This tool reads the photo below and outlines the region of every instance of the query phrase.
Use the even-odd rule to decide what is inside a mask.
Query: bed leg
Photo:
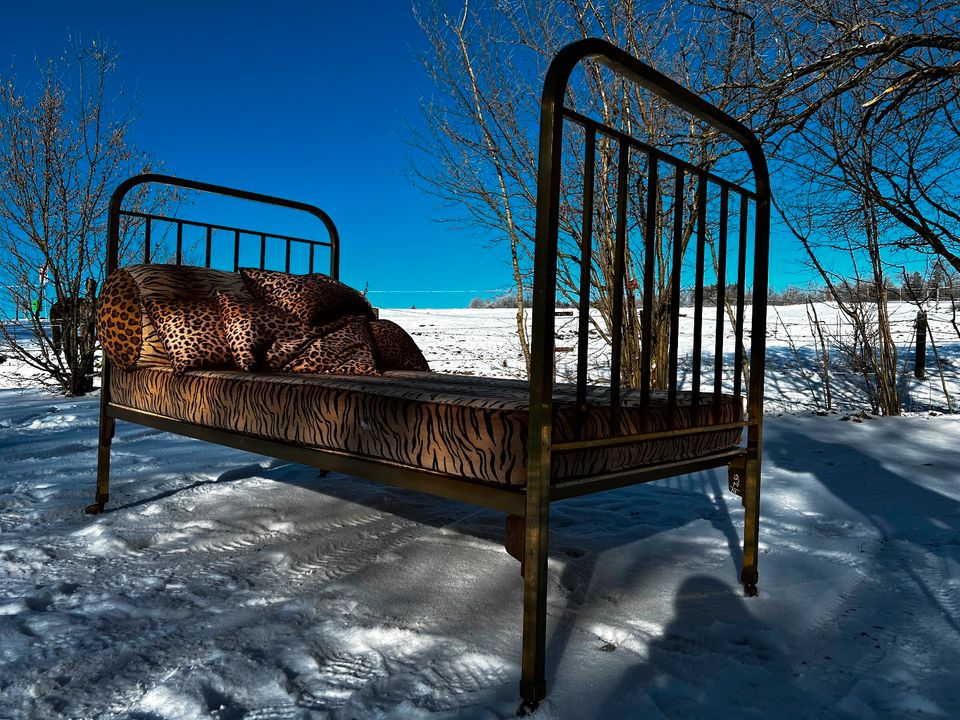
[[[96,490],[96,498],[94,503],[86,507],[85,512],[92,515],[101,513],[109,499],[110,451],[115,428],[115,422],[114,418],[101,415],[99,434],[97,479]]]
[[[523,569],[524,591],[522,651],[522,669],[520,685],[521,704],[517,711],[517,716],[524,716],[534,711],[546,695],[545,672],[547,569],[549,509],[549,501],[544,503],[534,502],[528,497],[526,517],[522,520],[524,524]]]
[[[759,528],[760,492],[760,459],[756,456],[747,456],[745,467],[745,484],[743,498],[743,502],[745,510],[743,558],[743,566],[741,577],[745,595],[749,597],[757,596],[759,592],[757,587],[758,577]]]
[[[523,517],[512,515],[508,515],[506,519],[505,538],[505,548],[508,554],[520,562],[520,573],[522,577],[524,573],[524,548],[525,522]]]

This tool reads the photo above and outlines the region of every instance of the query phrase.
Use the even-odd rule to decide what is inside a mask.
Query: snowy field
[[[521,598],[520,566],[502,549],[503,516],[496,513],[335,474],[321,479],[314,470],[118,422],[109,512],[93,518],[81,511],[93,499],[98,398],[69,399],[22,387],[24,371],[7,361],[0,399],[0,718],[261,719],[512,718],[518,699]],[[813,336],[803,306],[771,311],[759,598],[743,598],[738,581],[743,513],[722,472],[706,472],[565,502],[552,508],[547,679],[550,693],[537,718],[960,718],[960,417],[940,414],[960,397],[958,341],[946,309],[930,309],[944,378],[929,354],[927,380],[913,380],[910,353],[902,353],[908,416],[872,419],[855,393],[856,375],[833,357],[835,413],[825,414]],[[414,334],[437,371],[511,375],[520,367],[511,310],[409,311],[383,311]],[[894,330],[904,350],[912,343],[912,307],[896,307]],[[820,319],[840,334],[835,311],[819,304]]]

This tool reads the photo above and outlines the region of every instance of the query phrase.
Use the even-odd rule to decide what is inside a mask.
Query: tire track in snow
[[[367,511],[359,514],[336,519],[316,521],[305,525],[301,523],[285,523],[280,527],[267,528],[261,531],[252,530],[240,532],[230,536],[226,527],[223,533],[229,536],[220,539],[213,538],[194,541],[191,545],[191,550],[214,553],[236,553],[246,551],[256,547],[262,548],[268,545],[275,545],[278,538],[285,544],[308,539],[355,530],[382,521],[386,516],[382,513],[375,511]]]
[[[291,551],[289,563],[281,563],[268,569],[267,574],[297,585],[319,580],[326,582],[344,577],[378,561],[378,557],[407,545],[417,534],[422,533],[422,524],[389,516],[384,516],[381,520],[361,527],[359,534],[341,541],[322,539],[300,557],[295,549]]]
[[[512,671],[501,662],[488,656],[468,652],[461,654],[451,653],[451,657],[444,659],[418,671],[417,677],[435,690],[442,690],[436,699],[444,701],[440,704],[433,702],[436,707],[456,707],[463,696],[475,694],[496,686],[502,686],[511,679]]]
[[[924,550],[924,557],[931,574],[936,576],[938,580],[933,586],[933,591],[941,603],[944,611],[949,617],[955,627],[960,624],[960,577],[951,568],[951,564],[946,557],[932,553]],[[960,545],[952,544],[953,554],[956,558],[953,563],[957,568],[956,572],[960,572]]]
[[[794,667],[798,673],[809,676],[809,691],[824,704],[835,705],[848,697],[882,716],[900,716],[904,711],[898,699],[916,696],[911,670],[897,661],[907,648],[909,657],[922,658],[925,647],[935,646],[938,633],[955,631],[948,626],[918,622],[920,618],[930,618],[932,603],[935,615],[955,625],[958,602],[954,588],[944,587],[944,561],[910,542],[880,538],[866,569],[859,574],[857,584],[846,589],[818,612],[818,620],[804,628],[804,635],[821,639],[817,644],[807,643],[808,650]],[[898,574],[908,575],[910,579],[892,584],[879,580]],[[885,686],[890,692],[878,693],[870,689],[870,685]],[[956,692],[946,686],[941,692]],[[860,691],[865,682],[868,689]]]
[[[258,585],[283,587],[290,582],[289,571],[294,573],[293,581],[302,582],[309,576],[319,572],[322,579],[332,579],[361,568],[364,552],[372,562],[379,538],[391,535],[393,530],[364,531],[363,528],[380,526],[386,521],[396,524],[392,517],[374,510],[360,508],[356,514],[304,523],[284,522],[272,526],[268,523],[249,529],[238,529],[205,522],[200,527],[201,532],[212,530],[215,537],[194,537],[188,524],[172,534],[166,524],[138,532],[98,533],[98,543],[107,545],[108,550],[84,558],[85,565],[96,575],[98,592],[107,595],[129,592],[131,575],[135,573],[142,578],[154,578],[153,582],[183,586],[187,591],[197,584],[211,583],[211,571],[242,586],[252,580]],[[296,557],[305,546],[309,547],[315,556],[300,562],[278,562],[277,557]],[[409,538],[389,545],[393,548],[406,543]],[[359,530],[362,534],[359,541],[351,536]],[[411,530],[419,526],[411,521],[407,524]],[[195,553],[207,555],[207,559],[195,557]]]
[[[33,463],[48,460],[55,458],[59,459],[83,453],[87,454],[95,452],[97,447],[97,442],[95,438],[90,441],[64,443],[58,440],[38,441],[32,442],[28,449],[20,452],[4,451],[4,460],[8,463],[20,463],[28,467],[18,469],[20,474],[28,475],[27,469],[33,469]],[[93,460],[86,464],[93,465]]]
[[[389,670],[383,656],[374,650],[361,653],[351,653],[330,648],[322,648],[320,656],[316,656],[318,667],[315,671],[302,673],[292,680],[293,685],[299,692],[327,709],[339,708],[348,702],[353,695],[388,675]]]

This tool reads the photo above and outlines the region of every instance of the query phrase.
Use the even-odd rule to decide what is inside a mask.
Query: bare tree
[[[796,153],[797,144],[809,143],[823,111],[840,103],[848,117],[848,131],[872,142],[868,171],[849,176],[850,188],[898,225],[900,244],[934,253],[960,271],[960,183],[954,170],[960,146],[960,127],[957,123],[960,88],[960,24],[955,3],[944,0],[917,3],[906,0],[859,0],[848,2],[821,2],[817,0],[786,0],[773,11],[754,10],[779,48],[762,74],[760,91],[767,99],[762,125],[782,158]]]
[[[845,345],[860,372],[873,410],[898,415],[902,407],[897,378],[897,348],[891,336],[887,303],[889,282],[916,253],[932,253],[960,268],[960,214],[956,212],[960,189],[954,169],[960,148],[960,134],[955,120],[960,72],[960,24],[953,3],[862,0],[823,3],[812,0],[787,0],[771,12],[752,2],[748,12],[761,27],[761,37],[775,41],[756,77],[755,92],[763,101],[753,112],[769,143],[774,165],[776,206],[855,329],[855,337]]]
[[[878,207],[873,195],[864,190],[876,168],[875,156],[883,139],[859,125],[857,108],[861,107],[865,88],[861,87],[821,104],[817,112],[809,116],[805,127],[788,143],[794,154],[780,160],[793,182],[793,186],[781,188],[776,205],[789,228],[806,249],[811,262],[826,283],[832,297],[854,328],[854,336],[844,346],[851,367],[862,375],[864,388],[874,411],[897,416],[901,410],[897,366],[898,350],[891,333],[888,306],[890,254],[896,247],[896,223]],[[823,257],[841,258],[836,266],[829,265]]]
[[[94,314],[96,289],[104,279],[106,220],[110,192],[126,175],[149,170],[149,162],[132,147],[127,134],[134,119],[132,103],[111,82],[116,56],[112,48],[95,41],[85,45],[76,40],[59,62],[51,60],[38,67],[38,80],[22,86],[13,72],[0,79],[0,286],[9,290],[9,301],[1,304],[3,315],[0,331],[10,352],[40,374],[41,379],[69,395],[81,395],[93,389],[95,345]],[[154,207],[155,200],[142,191],[131,203],[134,208]],[[132,228],[124,226],[124,238]]]

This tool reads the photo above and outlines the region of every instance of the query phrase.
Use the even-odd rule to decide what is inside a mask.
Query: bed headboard
[[[762,420],[770,201],[769,177],[759,140],[747,127],[682,86],[604,40],[592,38],[571,43],[560,51],[548,69],[542,94],[538,167],[530,380],[530,449],[528,473],[550,478],[550,453],[576,449],[577,443],[552,443],[551,421],[556,364],[555,352],[557,275],[561,270],[579,282],[576,383],[578,407],[587,407],[589,321],[595,182],[595,159],[601,140],[608,149],[616,188],[603,205],[610,208],[608,227],[615,228],[611,289],[611,353],[609,387],[611,437],[601,444],[615,446],[644,440],[644,435],[624,436],[619,429],[623,327],[625,323],[626,267],[631,258],[628,203],[641,210],[633,228],[635,255],[644,254],[637,275],[642,309],[654,307],[654,264],[658,249],[670,247],[657,258],[661,268],[669,268],[669,364],[665,389],[672,419],[682,381],[690,388],[693,426],[717,423],[722,377],[733,375],[733,393],[742,398],[741,380],[747,344],[750,348],[745,427],[750,451],[759,454]],[[751,190],[715,174],[710,166],[700,167],[566,106],[568,82],[575,68],[587,59],[607,67],[627,85],[632,83],[707,125],[745,151],[754,186]],[[695,251],[695,284],[692,305],[694,340],[688,369],[679,368],[678,343],[683,257],[682,245]],[[566,245],[558,266],[561,192],[570,199],[570,167],[577,167],[576,190],[582,193],[583,218],[579,228],[580,239]],[[716,308],[707,319],[704,310],[704,267],[709,222],[722,259],[729,248],[738,258],[729,268],[723,258],[716,268]],[[639,402],[650,403],[652,312],[641,312],[638,320],[640,333]],[[683,199],[685,183],[688,193],[696,192],[695,215],[685,216],[685,203],[673,202],[675,213],[661,211],[664,194]],[[715,341],[712,360],[704,367],[703,323],[714,323]],[[752,279],[751,329],[745,327],[745,291]],[[732,363],[727,362],[723,336],[731,329],[734,335]],[[583,150],[576,162],[563,161],[581,135]],[[735,319],[724,329],[724,302],[735,305]],[[702,392],[714,395],[713,410],[699,411]],[[672,428],[668,435],[690,435],[705,428]],[[689,242],[680,243],[682,223],[690,226]],[[738,216],[738,233],[728,232],[731,214]],[[701,369],[714,377],[701,391]],[[646,174],[635,187],[631,185],[638,167]],[[579,128],[565,138],[564,129],[572,124]],[[747,274],[747,256],[752,256],[752,278]],[[736,281],[735,298],[726,287]],[[720,207],[707,208],[715,197]],[[690,257],[686,259],[690,279]]]
[[[106,275],[118,268],[119,258],[121,217],[143,222],[143,246],[142,263],[152,263],[152,228],[158,222],[172,224],[176,229],[174,264],[184,264],[184,226],[205,229],[204,266],[210,267],[213,251],[214,233],[226,233],[233,245],[227,248],[233,259],[233,269],[237,270],[240,264],[241,239],[246,244],[250,242],[249,238],[259,238],[259,268],[265,268],[268,241],[281,241],[285,248],[285,271],[290,272],[293,247],[306,247],[308,251],[308,272],[317,271],[317,247],[329,252],[329,276],[338,279],[340,250],[338,232],[331,218],[318,207],[297,201],[216,185],[159,174],[148,173],[131,177],[120,184],[112,194],[109,210]],[[281,207],[308,213],[321,221],[326,231],[327,240],[317,240],[281,234],[260,229],[247,228],[123,209],[123,203],[130,190],[146,184],[156,184],[198,191]]]

